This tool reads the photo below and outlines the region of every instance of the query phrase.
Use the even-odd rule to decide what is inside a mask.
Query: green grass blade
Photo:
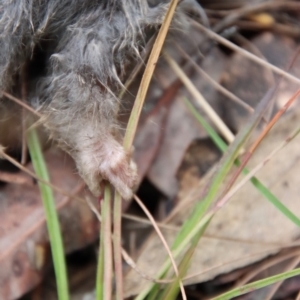
[[[272,192],[259,181],[255,176],[250,179],[251,182],[270,203],[271,203],[283,214],[291,221],[295,224],[300,227],[300,219],[281,202]],[[209,124],[198,112],[191,103],[190,101],[185,98],[184,101],[187,107],[198,122],[202,125],[218,148],[223,152],[226,151],[227,147],[228,147],[221,137],[217,133]],[[248,174],[249,172],[247,168],[243,168],[243,173]],[[240,165],[240,162],[237,158],[234,163],[238,166]],[[297,130],[294,135],[298,133]]]
[[[275,283],[295,276],[300,275],[300,268],[299,268],[289,271],[260,280],[253,282],[237,288],[233,289],[228,292],[221,295],[217,297],[213,298],[213,300],[224,300],[231,299],[233,298],[253,291],[270,285]]]
[[[202,233],[204,232],[204,228],[206,228],[211,218],[205,218],[197,224],[197,220],[194,215],[200,214],[204,215],[205,209],[202,202],[200,202],[198,208],[199,212],[192,216],[195,219],[189,224],[185,223],[182,227],[180,233],[176,237],[174,242],[173,242],[171,250],[174,257],[175,258],[181,253],[188,244],[194,235],[197,235],[198,230]],[[171,265],[170,261],[168,259],[157,274],[158,278],[166,277],[165,276]],[[148,298],[150,300],[157,300],[159,291],[159,284],[153,284],[150,294]],[[143,299],[142,295],[140,295],[137,299]]]
[[[183,258],[180,263],[178,269],[180,275],[179,278],[183,278],[185,275],[189,267],[190,263],[199,241],[206,229],[209,224],[211,219],[208,219],[208,220],[193,239],[191,245],[184,255]],[[165,288],[162,294],[159,299],[161,300],[168,299],[173,300],[177,299],[177,295],[179,294],[179,289],[180,291],[178,279],[176,278],[178,280],[174,280],[167,288]]]
[[[101,300],[103,299],[104,289],[104,246],[104,228],[101,223],[100,238],[100,247],[98,253],[97,273],[96,276],[96,300]]]
[[[254,116],[249,123],[239,135],[229,148],[226,155],[224,156],[219,164],[219,167],[216,171],[207,193],[203,200],[197,203],[192,214],[185,222],[177,235],[171,248],[174,257],[177,257],[197,234],[206,223],[213,216],[209,214],[204,215],[207,211],[218,192],[221,185],[234,162],[239,152],[245,141],[249,136],[252,130],[257,124],[262,112],[254,114]],[[144,299],[155,285],[156,284],[151,284],[137,296],[136,300]],[[169,260],[167,260],[158,273],[156,278],[161,278],[168,270],[170,266]]]
[[[66,267],[63,244],[59,222],[52,190],[49,186],[43,183],[39,182],[39,188],[40,190],[46,217],[47,225],[51,248],[52,255],[57,286],[58,300],[68,300],[69,298],[68,283]],[[38,177],[42,178],[44,180],[49,182],[49,176],[42,152],[37,133],[34,128],[27,133],[27,139],[29,151],[34,169]]]
[[[259,181],[256,177],[252,177],[250,180],[252,183],[265,197],[271,203],[284,215],[292,222],[299,227],[300,227],[300,219],[290,210],[275,196],[272,192]],[[245,175],[246,174],[250,171],[246,170],[244,170]]]
[[[174,245],[173,244],[172,253],[174,258],[177,258],[187,246],[192,239],[196,236],[201,229],[202,228],[206,227],[208,222],[209,222],[212,217],[212,213],[208,213],[192,228],[190,228],[190,232],[187,232],[185,236],[184,237],[183,236],[181,241],[176,248],[177,249],[173,249]],[[151,291],[158,288],[158,285],[154,283],[150,283],[135,299],[136,300],[140,300],[145,299],[145,298],[148,294],[153,295]],[[162,266],[158,272],[156,278],[161,278],[165,276],[171,265],[171,263],[169,259],[167,259]],[[155,300],[158,298],[152,297],[151,296],[147,299],[151,299]]]
[[[273,91],[272,89],[262,100],[257,107],[257,108],[251,117],[248,123],[236,137],[232,144],[228,148],[225,154],[219,163],[216,171],[207,193],[203,200],[197,203],[191,217],[186,220],[176,238],[172,248],[173,257],[177,257],[181,253],[190,241],[194,238],[204,225],[213,215],[213,213],[205,214],[215,198],[223,181],[234,163],[241,149],[253,130],[261,119],[270,101],[270,95]],[[167,260],[158,273],[156,278],[160,278],[168,271],[170,264]],[[144,299],[154,286],[154,284],[151,284],[139,294],[136,299]]]
[[[187,222],[185,222],[182,226],[180,231],[176,237],[174,241],[172,246],[172,250],[176,250],[178,247],[182,246],[182,244],[187,235],[191,232],[191,230],[197,226],[197,223],[199,223],[199,219],[201,219],[204,215],[207,209],[207,204],[203,201],[202,201],[197,204],[194,212]]]
[[[189,110],[193,116],[200,124],[206,131],[212,140],[218,148],[220,150],[223,152],[225,152],[228,146],[227,145],[224,141],[218,134],[210,125],[201,115],[195,108],[191,102],[186,98],[183,98],[184,102],[184,103]]]

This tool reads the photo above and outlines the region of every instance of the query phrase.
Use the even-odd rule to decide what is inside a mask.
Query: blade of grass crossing
[[[104,243],[104,228],[105,227],[101,226],[100,235],[100,246],[98,256],[97,272],[96,277],[96,300],[103,300],[104,288]]]
[[[145,205],[142,202],[137,196],[133,196],[135,200],[142,209],[147,216],[148,218],[151,222],[161,241],[165,248],[172,263],[173,269],[178,278],[177,279],[179,285],[182,293],[182,299],[186,300],[187,298],[184,289],[183,285],[179,277],[179,272],[175,261],[173,257],[170,249],[162,233],[157,225],[157,224],[151,214],[147,209]]]
[[[182,243],[184,239],[191,230],[191,229],[195,227],[199,221],[199,219],[203,217],[206,211],[207,207],[205,201],[200,201],[197,205],[193,214],[181,227],[181,228],[174,241],[172,245],[172,250],[176,250]]]
[[[46,217],[48,231],[50,242],[55,274],[57,287],[58,299],[61,300],[68,300],[69,298],[68,283],[64,250],[63,243],[59,221],[55,205],[52,189],[42,182],[38,182]],[[49,181],[49,176],[42,152],[37,133],[35,129],[33,129],[28,131],[27,140],[29,151],[34,169],[37,175],[45,181]]]
[[[212,217],[212,213],[208,213],[191,229],[181,241],[176,248],[177,249],[173,249],[172,253],[174,258],[177,258],[188,245],[190,241],[194,238],[201,229],[201,228],[205,227]],[[147,299],[155,300],[158,299],[153,296],[152,297],[153,293],[154,290],[159,288],[157,284],[153,283],[149,283],[149,284],[135,299],[135,300],[139,300],[146,299],[144,298],[150,294],[150,295]],[[158,279],[164,277],[169,269],[171,265],[171,263],[169,259],[164,262],[164,263],[161,268],[158,272],[156,278]]]
[[[253,129],[257,126],[269,104],[274,89],[271,89],[260,102],[245,128],[237,136],[232,144],[228,147],[226,155],[221,160],[216,171],[207,194],[204,199],[197,204],[191,217],[185,222],[177,236],[172,247],[174,257],[178,256],[179,254],[191,239],[197,235],[197,230],[200,230],[204,225],[213,215],[212,213],[205,214],[216,196],[222,183],[229,171],[245,142],[249,137]],[[136,299],[143,299],[155,284],[153,284],[141,292]],[[171,265],[165,263],[158,274],[158,278],[165,274]]]
[[[259,118],[262,113],[260,109],[259,113],[254,114],[255,118],[251,120],[250,124],[239,135],[238,139],[235,140],[228,149],[227,155],[225,155],[219,164],[219,167],[211,183],[207,194],[203,200],[198,202],[190,218],[187,219],[182,228],[176,237],[171,249],[174,257],[178,256],[192,239],[196,236],[198,232],[206,223],[212,216],[211,214],[205,214],[217,194],[219,190],[219,187],[225,178],[245,141],[249,136],[252,130],[258,122]],[[146,288],[137,296],[136,300],[143,299],[151,290],[156,284],[151,284]],[[167,260],[158,273],[158,278],[163,278],[161,277],[166,274],[171,264]],[[265,105],[266,100],[264,102]]]
[[[176,8],[179,0],[172,0],[167,11],[164,21],[158,33],[158,35],[155,41],[144,73],[142,79],[130,117],[128,122],[126,131],[124,139],[124,148],[128,151],[130,151],[134,136],[136,131],[139,118],[142,108],[148,89],[150,82],[158,60],[163,45],[168,31]]]
[[[204,225],[203,220],[209,216],[210,219],[215,213],[212,213],[205,215],[204,214],[210,206],[218,192],[218,190],[233,164],[234,164],[239,153],[244,144],[249,137],[251,133],[263,116],[271,100],[275,90],[273,87],[266,93],[265,97],[261,100],[246,126],[237,136],[232,144],[227,148],[227,154],[223,157],[218,166],[218,168],[210,185],[208,192],[202,202],[198,203],[190,219],[186,221],[176,238],[172,248],[175,252],[173,254],[175,258],[182,250],[182,245],[189,241],[197,235],[197,230],[201,230]],[[165,275],[171,264],[165,264],[158,274],[158,277]],[[154,285],[153,285],[146,289],[136,298],[139,299],[143,299],[148,293]],[[218,145],[223,148],[224,146],[222,143]],[[199,223],[194,228],[195,223]]]
[[[265,197],[271,203],[283,214],[291,221],[300,228],[300,219],[279,200],[276,196],[255,177],[252,177],[250,180],[252,183]],[[250,171],[244,169],[244,173],[246,174]]]
[[[154,283],[156,284],[152,284],[152,287],[147,287],[150,292],[148,297],[146,298],[149,300],[168,299],[170,298],[163,298],[161,295],[159,299],[159,296],[160,288],[158,284]],[[158,278],[162,278],[165,277],[171,265],[170,261],[166,261],[165,263],[157,274]],[[201,237],[211,218],[207,218],[202,224],[199,230],[197,228],[196,233],[199,231],[198,236],[197,236],[191,240],[197,241],[197,237]],[[184,241],[183,240],[181,244],[178,244],[178,249],[180,246],[180,249],[174,250],[173,253],[174,258],[178,257],[182,250],[186,247],[188,241]],[[178,280],[175,280],[171,285],[171,287],[166,289],[168,290],[162,293],[164,293],[163,295],[168,292],[176,293],[172,290],[177,286],[179,289]],[[188,265],[188,261],[184,261],[184,262],[180,264],[179,269],[180,278],[183,277],[186,265],[186,262]],[[143,299],[147,293],[147,290],[144,290],[144,295],[140,294],[137,299]],[[187,258],[189,257],[190,250],[188,250],[186,255],[184,257],[187,255],[186,259]],[[179,290],[178,288],[177,292],[177,294]],[[192,243],[192,247],[194,243]],[[174,249],[174,245],[173,243],[173,247]]]
[[[178,270],[179,268],[179,274],[180,274],[179,278],[183,278],[187,271],[189,267],[190,263],[199,241],[206,229],[211,219],[209,219],[207,223],[200,229],[198,233],[192,240],[191,246],[189,248],[184,255],[182,260],[179,265]],[[179,287],[178,280],[174,280],[164,291],[160,297],[159,300],[169,299],[171,300],[176,299],[179,292]]]
[[[231,299],[233,298],[253,291],[270,285],[275,283],[295,276],[300,275],[300,268],[298,268],[291,271],[286,272],[276,275],[260,280],[256,281],[234,289],[217,297],[213,298],[213,300],[224,300]]]
[[[253,185],[259,190],[261,194],[292,222],[298,226],[300,226],[300,219],[281,202],[272,192],[259,181],[256,177],[252,177],[250,180]],[[228,146],[226,144],[222,139],[216,132],[208,123],[197,111],[188,99],[184,98],[184,102],[192,114],[204,128],[210,136],[213,141],[219,149],[223,152],[227,149]],[[248,175],[249,171],[248,168],[243,168],[243,173]],[[237,158],[234,163],[238,166],[240,165],[240,162]]]
[[[142,107],[147,93],[150,82],[155,68],[164,42],[168,31],[179,0],[172,0],[169,5],[164,21],[159,31],[148,60],[148,62],[144,73],[142,79],[131,114],[128,122],[123,145],[125,149],[130,152],[133,141]],[[115,205],[121,205],[120,201]],[[116,217],[121,217],[120,215]]]
[[[152,48],[145,71],[142,78],[140,85],[128,122],[125,134],[123,145],[126,151],[130,152],[134,137],[136,132],[139,119],[146,96],[150,82],[158,60],[160,53],[169,29],[176,8],[179,0],[172,0],[167,11],[165,18]],[[121,201],[121,197],[117,197],[116,202],[114,208],[114,219],[116,223],[115,228],[117,232],[121,232]],[[120,263],[121,259],[120,247],[121,243],[120,234],[117,233],[114,239],[114,254],[118,256],[115,261]],[[121,265],[119,265],[119,272],[115,274],[120,277]],[[121,292],[117,292],[117,296],[118,300],[119,300]],[[122,279],[117,277],[117,284]]]
[[[223,152],[227,149],[228,146],[227,145],[224,141],[217,133],[201,115],[195,108],[191,102],[186,98],[183,98],[183,100],[185,104],[191,113],[194,117],[206,131],[209,135],[217,147]]]

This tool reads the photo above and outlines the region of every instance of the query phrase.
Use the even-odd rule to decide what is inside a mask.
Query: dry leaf
[[[294,241],[300,234],[299,228],[278,211],[273,205],[260,194],[251,183],[247,183],[230,201],[227,205],[216,214],[208,228],[206,233],[216,238],[203,237],[200,242],[193,258],[188,274],[203,273],[185,282],[189,284],[201,282],[211,279],[219,275],[252,263],[261,259],[266,256],[276,252],[280,249],[280,245]],[[300,158],[299,149],[300,137],[297,137],[260,171],[257,177],[290,209],[299,216],[300,206],[299,198],[300,190],[299,180]],[[273,130],[267,136],[249,163],[249,169],[259,163],[282,141],[295,129],[295,124],[299,124],[300,110],[292,110],[280,120]],[[161,266],[166,257],[165,252],[158,238],[152,235],[142,252],[137,263],[139,268],[148,274],[154,276]],[[141,278],[132,270],[126,278],[126,296],[138,293],[148,282]],[[178,215],[171,223],[180,225],[189,215],[188,204],[185,204]],[[174,238],[174,231],[163,230],[169,244]],[[199,186],[190,187],[190,191],[197,188],[196,194],[200,195],[205,183],[205,179]],[[186,197],[186,192],[178,194],[182,202]]]
[[[24,185],[8,184],[0,188],[0,217],[1,221],[0,226],[0,299],[14,299],[18,298],[41,282],[46,268],[50,265],[51,259],[50,249],[46,227],[44,212],[39,190],[37,184],[30,188]],[[61,228],[64,239],[65,250],[67,253],[84,247],[97,239],[99,223],[85,202],[81,202],[59,194],[55,192],[55,198],[59,213]],[[52,183],[58,187],[71,194],[78,194],[83,195],[82,191],[84,186],[81,179],[75,172],[75,166],[73,161],[64,153],[53,148],[44,155],[47,163]],[[32,170],[30,163],[28,167]]]

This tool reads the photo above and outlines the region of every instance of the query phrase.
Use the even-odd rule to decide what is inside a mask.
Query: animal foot
[[[120,194],[123,198],[127,200],[131,198],[133,194],[133,190],[137,182],[137,170],[136,165],[130,158],[123,148],[113,137],[102,139],[101,143],[99,141],[89,143],[86,145],[79,151],[76,159],[79,172],[85,181],[92,193],[96,196],[101,195],[101,183],[104,179],[110,182]]]

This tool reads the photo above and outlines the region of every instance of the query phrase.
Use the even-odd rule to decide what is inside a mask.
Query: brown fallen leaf
[[[187,275],[199,274],[185,281],[186,285],[210,280],[219,275],[252,263],[280,250],[284,244],[288,244],[299,237],[300,231],[298,227],[288,219],[257,191],[251,183],[247,183],[214,217],[206,232],[206,236],[201,239],[193,258]],[[268,188],[291,210],[299,216],[300,206],[299,198],[300,190],[298,175],[300,167],[299,140],[299,135],[262,169],[257,176],[262,183]],[[300,110],[294,109],[282,117],[260,146],[248,166],[250,170],[259,163],[282,141],[293,131],[300,118]],[[137,262],[138,268],[153,277],[160,267],[166,257],[157,237],[152,235],[146,244]],[[205,182],[210,175],[209,173],[201,183],[190,187],[189,191],[185,190],[179,193],[179,205],[183,204],[182,208],[172,221],[174,225],[181,224],[189,216],[191,208],[190,203],[181,202],[188,199],[187,195],[194,191],[194,195],[201,195]],[[131,270],[126,279],[126,296],[136,294],[147,285],[147,281],[141,279],[135,272]],[[175,234],[173,230],[162,230],[169,244],[174,238]]]
[[[271,71],[256,64],[247,59],[240,53],[235,53],[229,60],[221,78],[221,84],[230,91],[239,97],[252,107],[254,108],[275,82],[275,78]],[[251,48],[254,48],[255,54],[261,56],[274,65],[283,69],[287,69],[291,61],[297,50],[297,45],[292,38],[268,32],[265,32],[250,41]],[[240,130],[248,119],[249,115],[245,110],[235,103],[227,100],[222,94],[219,95],[223,110],[224,120],[236,131]],[[280,90],[276,93],[275,102],[275,107],[282,106],[291,96],[297,85],[285,79],[280,81]],[[300,59],[298,59],[290,72],[296,76],[300,75],[299,67]],[[246,44],[246,49],[249,50],[247,46]]]
[[[178,169],[182,162],[186,150],[195,139],[203,138],[207,137],[207,133],[195,120],[183,103],[182,97],[192,98],[186,90],[182,90],[176,98],[169,110],[167,119],[163,131],[163,136],[160,144],[160,148],[154,161],[147,175],[150,181],[163,193],[171,199],[177,194],[178,188],[178,182],[176,176]],[[225,56],[219,49],[215,48],[210,53],[204,61],[202,67],[209,75],[217,81],[225,63]],[[207,101],[213,106],[217,113],[221,114],[219,102],[216,97],[217,93],[214,87],[209,84],[199,73],[194,73],[193,78],[195,86],[200,90]],[[218,64],[214,64],[217,59]]]
[[[51,261],[50,249],[46,227],[44,212],[39,190],[37,185],[30,187],[24,185],[6,184],[0,191],[0,283],[0,299],[14,299],[18,298],[41,282],[45,272]],[[85,202],[81,202],[54,192],[56,204],[59,213],[61,228],[63,235],[66,254],[86,246],[98,238],[98,231],[99,223]],[[73,161],[64,153],[56,149],[52,149],[45,154],[45,156],[52,183],[72,195],[83,196],[84,186],[80,178],[75,172],[75,166]],[[29,163],[28,168],[33,169]]]

